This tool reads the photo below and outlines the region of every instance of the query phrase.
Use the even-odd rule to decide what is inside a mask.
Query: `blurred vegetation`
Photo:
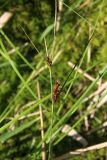
[[[81,67],[84,71],[89,69],[88,73],[96,78],[100,71],[107,64],[107,40],[106,42],[107,36],[106,32],[107,30],[107,1],[93,0],[76,0],[78,1],[70,0],[64,1],[63,8],[61,14],[60,29],[54,38],[54,28],[53,26],[55,18],[55,1],[45,0],[20,0],[16,1],[10,0],[5,1],[1,0],[0,3],[0,16],[6,11],[9,11],[13,13],[12,17],[4,27],[3,30],[9,39],[15,46],[20,48],[21,53],[31,65],[31,69],[21,58],[15,51],[9,56],[14,63],[24,80],[27,81],[33,71],[35,72],[28,85],[35,94],[35,97],[25,87],[18,97],[17,95],[23,87],[23,84],[7,59],[5,59],[0,53],[0,113],[2,114],[8,106],[14,110],[0,123],[0,127],[3,127],[11,118],[21,114],[26,108],[26,104],[35,100],[38,96],[36,86],[37,81],[40,81],[41,95],[42,98],[51,93],[50,84],[50,79],[49,70],[47,69],[37,74],[40,68],[46,65],[46,48],[44,38],[45,37],[49,55],[52,52],[51,58],[54,59],[58,52],[62,52],[61,53],[52,68],[52,80],[54,85],[55,80],[59,79],[62,85],[66,79],[71,69],[67,64],[67,60],[76,64],[84,52],[86,50],[86,54]],[[9,160],[13,159],[17,160],[22,159],[26,160],[35,159],[41,159],[40,154],[37,147],[41,140],[40,133],[40,125],[39,121],[34,120],[34,116],[23,120],[20,120],[6,128],[3,132],[4,134],[31,121],[30,128],[26,127],[20,132],[7,140],[3,143],[0,144],[0,159]],[[63,102],[63,98],[68,88],[68,85],[65,86],[58,101],[54,107],[54,111],[56,114],[61,104],[63,107],[61,114],[57,119],[59,120],[72,106],[81,96],[89,85],[91,83],[85,77],[78,75],[68,95],[67,99]],[[81,147],[81,145],[70,138],[66,137],[54,147],[53,145],[53,156],[61,155],[67,152]],[[95,132],[88,137],[85,128],[83,120],[76,128],[77,131],[86,138],[90,145],[92,145],[106,141],[106,132],[98,131]],[[107,119],[106,108],[106,104],[95,113],[95,118],[89,120],[90,129],[96,127]],[[73,160],[80,159],[105,159],[106,154],[104,149],[97,151],[88,153],[78,157],[79,156],[72,157]],[[80,104],[78,109],[66,122],[72,126],[80,118],[87,108],[88,104]],[[49,99],[43,103],[43,109],[46,111],[45,116],[44,127],[46,131],[50,125],[51,100]],[[4,36],[0,33],[0,38],[3,43],[8,53],[14,48],[6,41]],[[91,57],[88,63],[88,52],[86,49],[90,47],[91,51]],[[90,36],[94,30],[91,42],[88,47]],[[39,54],[32,44],[33,43],[38,48]],[[38,112],[38,107],[31,111],[33,112]],[[71,75],[69,82],[74,77],[75,73]],[[105,75],[102,81],[106,81],[107,75]],[[53,49],[53,43],[55,37],[55,40],[55,46]],[[27,47],[23,47],[25,43],[27,43]],[[93,92],[97,87],[96,85],[92,91]],[[0,51],[3,50],[1,46]],[[29,38],[25,35],[29,35]]]

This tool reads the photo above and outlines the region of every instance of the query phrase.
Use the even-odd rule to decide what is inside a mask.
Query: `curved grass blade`
[[[23,124],[19,127],[15,128],[13,131],[5,133],[0,136],[0,142],[3,143],[9,139],[10,138],[18,134],[27,128],[31,127],[35,122],[39,120],[39,118],[35,118],[35,119],[29,122]]]
[[[0,32],[5,39],[12,48],[16,50],[16,52],[25,63],[33,70],[34,70],[33,66],[29,63],[25,57],[19,52],[19,49],[18,51],[14,45],[6,35],[3,31],[3,30],[0,29]]]
[[[36,108],[37,106],[38,108],[38,105],[42,103],[48,99],[48,97],[49,99],[51,95],[50,94],[46,96],[40,100],[38,100],[36,104],[33,106],[32,106],[24,111],[19,115],[15,117],[13,117],[15,118],[5,124],[6,125],[2,125],[4,126],[0,128],[0,133],[1,133],[11,125],[15,123],[19,118],[26,115]]]

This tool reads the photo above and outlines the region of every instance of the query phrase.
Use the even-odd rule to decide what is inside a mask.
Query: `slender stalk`
[[[48,65],[50,77],[50,81],[51,93],[52,106],[51,107],[51,121],[50,134],[49,147],[49,153],[48,160],[52,159],[51,158],[51,153],[52,149],[51,151],[52,145],[52,134],[53,120],[53,112],[54,114],[53,101],[52,99],[53,95],[53,91],[52,78],[52,72],[51,67],[52,66]],[[45,47],[47,58],[49,56],[47,46],[46,39],[44,38]]]
[[[41,104],[39,104],[40,120],[41,130],[42,147],[42,160],[46,160],[46,148],[45,150],[46,146],[45,148],[44,135],[44,129],[43,116],[43,112]],[[39,101],[41,99],[40,92],[40,85],[38,80],[37,83],[37,89]]]
[[[37,52],[38,53],[40,53],[38,49],[33,42],[26,32],[24,28],[20,25],[19,25],[22,30],[30,42]]]
[[[52,55],[54,51],[56,42],[56,32],[57,18],[57,8],[58,4],[57,0],[55,0],[55,12],[54,25],[54,31],[53,40],[52,49],[50,55]]]
[[[53,121],[54,109],[53,101],[52,99],[51,112],[51,122],[50,135],[49,148],[49,155],[48,160],[51,160],[52,144],[52,135],[53,129],[53,125],[54,119]],[[53,91],[52,78],[52,71],[50,67],[49,70],[50,74],[50,78],[51,92],[51,100],[53,96]]]

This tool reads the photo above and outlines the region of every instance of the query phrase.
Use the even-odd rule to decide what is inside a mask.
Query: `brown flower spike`
[[[46,58],[47,65],[50,67],[52,67],[52,61],[48,55]]]
[[[53,95],[52,99],[54,103],[57,101],[58,96],[60,92],[60,81],[58,80],[56,80],[53,91]]]

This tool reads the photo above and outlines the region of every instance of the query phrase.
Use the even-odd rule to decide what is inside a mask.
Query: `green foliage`
[[[89,115],[90,111],[96,107],[97,103],[94,103],[89,111],[87,108],[91,103],[91,98],[87,103],[83,102],[85,98],[93,93],[97,88],[97,82],[101,80],[105,82],[107,74],[107,68],[106,64],[107,58],[106,52],[107,48],[106,36],[107,20],[106,12],[107,2],[105,1],[87,1],[82,0],[72,1],[64,1],[61,15],[60,27],[59,31],[55,34],[55,1],[43,0],[30,0],[32,1],[24,0],[15,1],[9,0],[8,1],[0,0],[0,16],[7,10],[13,12],[13,16],[0,32],[0,143],[0,152],[1,158],[9,160],[13,159],[18,160],[22,159],[29,160],[41,159],[41,147],[42,143],[41,136],[41,131],[39,110],[41,105],[43,110],[44,120],[44,129],[45,133],[44,137],[44,141],[46,145],[46,154],[55,157],[70,151],[82,147],[76,141],[74,142],[71,137],[67,138],[67,134],[63,134],[60,129],[64,124],[69,124],[71,127],[76,129],[81,135],[85,136],[90,145],[105,141],[106,134],[100,130],[88,136],[84,123],[84,119],[87,115],[89,121],[90,129],[97,127],[105,121],[106,106],[97,111],[93,119],[91,119]],[[105,154],[103,149],[96,152],[89,152],[84,154],[84,155],[72,157],[73,160],[80,159],[103,159]],[[95,78],[95,81],[91,82],[85,78],[83,74],[80,74],[75,70],[68,66],[68,61],[72,62]],[[62,89],[60,94],[56,103],[52,102],[54,86],[56,80],[60,80]],[[47,53],[53,64],[51,69],[47,66],[46,59]],[[91,50],[90,62],[88,62],[88,50]],[[39,91],[38,92],[37,82],[40,86]],[[26,42],[28,42],[26,46],[22,47]],[[104,95],[98,99],[101,101]]]

